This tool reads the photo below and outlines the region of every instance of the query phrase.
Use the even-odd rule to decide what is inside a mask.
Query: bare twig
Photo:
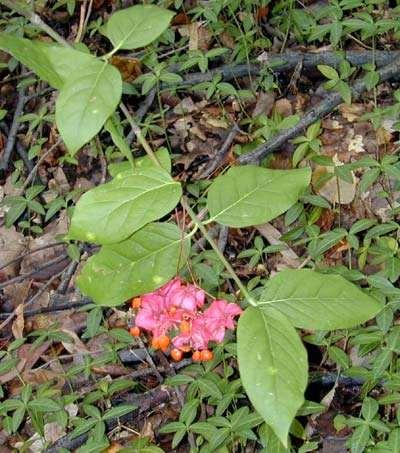
[[[143,118],[147,113],[151,106],[154,101],[156,93],[156,89],[154,87],[147,95],[144,101],[136,112],[135,116],[135,120],[139,123],[141,122]],[[132,127],[127,137],[127,140],[128,144],[131,144],[135,136],[135,131]]]
[[[65,243],[63,242],[56,242],[48,244],[47,244],[43,246],[33,249],[28,252],[27,252],[22,255],[7,262],[3,265],[0,268],[0,270],[7,268],[9,266],[22,260],[27,256],[43,250],[61,245],[65,245]]]
[[[24,308],[28,307],[29,306],[34,302],[46,291],[48,287],[50,287],[54,280],[58,278],[63,272],[64,271],[62,271],[57,274],[53,276],[36,292],[34,296],[24,303]],[[0,331],[10,322],[13,320],[16,315],[16,311],[18,307],[0,324]]]
[[[19,156],[20,156],[29,172],[32,171],[34,166],[31,160],[29,159],[28,154],[25,148],[20,141],[17,140],[16,145],[16,149]]]
[[[68,258],[68,254],[62,254],[62,255],[46,263],[42,266],[26,274],[23,274],[8,280],[4,282],[0,283],[0,289],[1,289],[12,284],[17,283],[25,279],[32,277],[36,274],[45,269],[56,264],[60,263]]]
[[[14,148],[18,128],[20,124],[18,121],[19,118],[22,114],[26,99],[25,98],[25,88],[21,88],[18,92],[18,99],[16,107],[14,114],[12,124],[8,136],[3,155],[0,165],[0,170],[6,170],[8,166],[11,155]]]
[[[65,273],[62,278],[62,280],[57,290],[58,294],[65,294],[67,290],[73,275],[75,272],[77,268],[79,263],[76,261],[72,261],[69,265],[65,272]]]
[[[269,154],[281,147],[286,141],[295,137],[303,132],[303,130],[332,111],[336,107],[344,101],[338,92],[332,92],[321,102],[307,111],[296,125],[283,131],[254,150],[248,153],[242,155],[236,160],[240,164],[254,164],[258,163]],[[380,82],[382,82],[400,74],[400,57],[390,64],[379,70]],[[361,93],[367,89],[366,83],[363,78],[358,78],[352,86],[352,94],[353,98],[357,98]]]
[[[225,160],[232,144],[235,138],[239,131],[237,124],[234,124],[228,133],[222,146],[218,151],[212,158],[210,161],[210,165],[207,165],[198,177],[200,178],[206,178],[212,175],[219,167]]]
[[[155,375],[156,375],[159,382],[161,383],[163,382],[163,378],[159,371],[158,372],[157,367],[154,362],[153,359],[149,353],[146,346],[143,342],[140,337],[137,339],[140,346],[144,351],[146,361],[153,370]]]
[[[390,64],[400,56],[400,51],[346,51],[342,57],[335,52],[318,51],[314,52],[299,52],[287,51],[281,54],[267,54],[267,62],[260,64],[224,65],[213,69],[204,73],[193,73],[186,75],[178,85],[189,86],[212,80],[217,75],[221,75],[223,79],[227,81],[240,77],[255,76],[259,75],[261,71],[269,67],[271,71],[280,73],[285,72],[296,67],[299,61],[302,61],[303,68],[310,69],[315,67],[320,64],[328,65],[337,68],[344,57],[354,66],[361,66],[365,64],[374,62],[374,55],[376,67],[383,67]],[[170,85],[165,83],[162,88],[168,87]],[[174,68],[176,72],[180,68]]]
[[[138,141],[142,146],[145,150],[151,160],[158,166],[160,166],[160,163],[157,158],[149,144],[143,135],[141,129],[136,123],[126,106],[121,102],[120,107],[121,111],[123,112],[129,123]]]
[[[35,177],[37,171],[42,162],[47,158],[47,156],[51,154],[57,146],[61,143],[61,139],[59,138],[55,144],[54,144],[47,150],[42,154],[33,168],[25,180],[23,185],[21,189],[19,190],[20,194],[24,193],[24,192],[31,182]]]

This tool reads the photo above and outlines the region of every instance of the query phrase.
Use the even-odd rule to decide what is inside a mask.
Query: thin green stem
[[[193,223],[197,226],[205,238],[211,246],[217,255],[220,260],[224,265],[226,269],[232,278],[235,282],[242,293],[245,299],[253,306],[257,306],[255,299],[250,295],[248,291],[242,283],[239,278],[230,264],[226,259],[223,254],[219,249],[217,245],[209,235],[207,231],[202,222],[199,221],[197,217],[193,211],[190,207],[185,198],[182,198],[181,203],[184,208],[187,212],[191,218]]]
[[[161,165],[155,154],[147,141],[143,135],[141,130],[139,126],[135,122],[132,116],[125,105],[121,101],[120,106],[121,110],[124,114],[137,138],[138,142],[142,145],[149,157],[156,165],[161,167]]]

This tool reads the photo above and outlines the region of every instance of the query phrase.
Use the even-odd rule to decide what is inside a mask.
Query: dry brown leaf
[[[275,98],[275,94],[272,92],[263,92],[259,94],[256,104],[252,113],[253,118],[261,114],[268,116],[271,112],[274,105]]]
[[[65,328],[62,328],[59,330],[65,333],[71,338],[72,342],[64,342],[63,340],[62,344],[67,351],[71,354],[80,353],[85,353],[89,352],[87,348],[83,342],[80,339],[76,333],[71,330],[69,330]]]
[[[316,189],[317,194],[327,199],[330,203],[349,204],[354,200],[356,192],[356,179],[352,171],[353,182],[350,183],[334,176],[326,182],[323,186]],[[317,166],[314,172],[313,182],[317,176],[318,178],[325,173],[334,173],[334,167],[327,167]],[[335,155],[333,159],[336,165],[342,165]]]
[[[49,370],[42,368],[37,368],[39,369],[34,369],[22,372],[22,377],[25,383],[28,383],[35,386],[43,384],[50,381],[55,381],[52,387],[61,390],[65,384],[65,380],[63,377],[62,370],[58,371]]]
[[[42,235],[30,241],[29,245],[29,249],[32,250],[57,242],[58,240],[57,236],[67,233],[68,227],[68,219],[65,210],[61,210],[57,218],[46,227]],[[60,256],[65,250],[65,245],[60,245],[58,246],[52,247],[37,251],[25,257],[21,262],[21,273],[29,273],[34,271],[42,266],[46,263]],[[49,269],[50,275],[54,275],[53,269]]]
[[[70,186],[64,172],[61,167],[57,167],[57,168],[54,173],[54,178],[49,180],[48,184],[49,190],[53,191],[62,196],[68,194],[70,190]]]
[[[186,26],[189,39],[189,50],[208,50],[212,36],[209,30],[203,25],[199,22],[195,22],[190,24]]]
[[[138,59],[130,57],[122,56],[118,56],[114,55],[110,60],[111,64],[117,68],[120,72],[124,81],[127,82],[131,82],[135,80],[138,76],[142,74],[141,63]]]
[[[262,236],[266,238],[271,245],[276,245],[282,243],[281,239],[280,241],[281,234],[279,230],[269,223],[264,224],[256,226],[256,228]],[[286,267],[296,268],[301,265],[301,260],[293,250],[288,247],[280,251],[280,255],[281,254],[285,262],[286,266],[281,267]]]
[[[8,262],[22,255],[25,250],[27,239],[20,233],[16,231],[14,225],[10,228],[0,227],[0,267],[4,266]],[[19,265],[17,262],[8,266],[0,271],[0,281],[16,276],[18,271]]]
[[[51,444],[55,442],[66,434],[66,433],[65,429],[60,426],[57,422],[51,422],[44,425],[44,434],[45,440]]]
[[[12,324],[12,325],[11,329],[15,339],[18,339],[23,338],[23,333],[25,324],[24,319],[24,304],[22,303],[16,307],[15,311],[16,317]]]
[[[12,309],[14,309],[20,305],[24,303],[29,293],[31,286],[31,282],[27,280],[20,283],[17,283],[6,286],[3,290],[3,292],[7,299],[9,299],[11,303]]]
[[[362,116],[365,111],[365,104],[354,103],[349,105],[347,104],[340,104],[338,108],[342,115],[347,121],[352,122],[356,121],[357,120]]]
[[[39,346],[35,348],[31,345],[27,344],[23,344],[18,350],[17,356],[20,360],[17,365],[16,369],[12,370],[6,374],[0,375],[0,385],[10,381],[16,377],[20,373],[24,370],[25,371],[30,370],[49,347],[51,343],[48,341]]]
[[[284,117],[287,117],[293,114],[293,108],[291,102],[286,98],[276,100],[274,108],[277,113]]]

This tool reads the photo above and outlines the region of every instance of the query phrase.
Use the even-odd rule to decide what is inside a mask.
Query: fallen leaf
[[[261,92],[258,96],[256,104],[252,113],[252,118],[256,117],[261,114],[265,114],[263,115],[269,116],[271,112],[274,105],[275,98],[275,94],[273,92],[269,91],[270,92]]]
[[[317,194],[327,199],[330,203],[349,204],[354,200],[356,192],[356,181],[357,181],[353,172],[351,173],[354,182],[350,183],[335,176],[329,179],[323,186],[316,189]],[[324,173],[334,173],[334,167],[325,167],[317,166],[314,172],[313,179],[315,174],[320,176]],[[334,161],[336,165],[344,165],[337,158],[337,156],[334,156]]]
[[[10,228],[0,227],[0,268],[10,261],[22,255],[25,250],[27,241],[25,237],[21,233],[17,232],[14,226]],[[16,262],[0,270],[0,282],[17,275],[20,263]]]
[[[11,329],[15,339],[18,339],[23,338],[23,333],[25,324],[24,319],[24,304],[22,303],[16,307],[15,311],[16,317],[12,324],[12,325]]]
[[[57,422],[49,422],[51,423],[46,423],[44,426],[44,434],[45,440],[51,444],[55,442],[66,434],[66,433],[65,429],[60,426]]]
[[[24,344],[18,349],[17,356],[20,360],[16,366],[16,368],[7,373],[0,376],[0,385],[10,381],[16,377],[20,373],[24,370],[25,371],[30,370],[49,347],[51,343],[49,340],[36,348],[28,344]]]
[[[287,117],[293,114],[293,108],[291,102],[286,98],[282,98],[284,99],[280,99],[275,102],[274,110],[282,116]]]
[[[347,121],[352,122],[356,121],[357,120],[362,116],[365,111],[365,107],[364,104],[354,103],[352,104],[340,104],[338,108],[342,115]]]
[[[118,56],[114,55],[110,60],[111,64],[117,68],[120,72],[124,81],[129,83],[135,80],[138,76],[142,74],[141,63],[138,59],[130,57],[122,56]]]

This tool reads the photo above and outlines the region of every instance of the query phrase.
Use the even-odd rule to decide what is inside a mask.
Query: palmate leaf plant
[[[311,170],[307,168],[288,170],[273,170],[252,165],[232,168],[214,180],[208,190],[206,207],[210,217],[201,222],[192,209],[188,200],[182,197],[182,187],[170,174],[169,156],[163,149],[156,156],[133,160],[118,134],[112,116],[121,99],[122,83],[119,71],[107,62],[118,49],[134,49],[151,43],[167,28],[173,13],[152,5],[132,7],[115,13],[105,25],[104,32],[113,45],[113,51],[99,58],[70,47],[27,40],[1,33],[0,48],[6,50],[59,91],[56,106],[56,124],[67,147],[72,155],[95,136],[104,126],[118,146],[124,149],[129,162],[111,170],[113,180],[87,192],[78,202],[74,210],[67,239],[91,242],[101,246],[100,251],[89,258],[80,273],[77,284],[83,293],[101,306],[117,306],[125,303],[128,299],[159,288],[175,276],[188,260],[191,238],[198,230],[203,234],[242,293],[244,312],[238,322],[237,353],[241,379],[250,401],[283,445],[287,446],[290,427],[304,399],[308,373],[307,354],[296,328],[312,330],[332,330],[356,326],[375,316],[381,309],[380,302],[340,276],[319,273],[311,269],[283,270],[267,282],[258,301],[252,297],[207,232],[205,225],[214,222],[230,227],[243,228],[265,223],[284,213],[296,203],[310,184]],[[181,231],[175,224],[161,220],[179,204],[188,212],[194,226],[190,232]]]

